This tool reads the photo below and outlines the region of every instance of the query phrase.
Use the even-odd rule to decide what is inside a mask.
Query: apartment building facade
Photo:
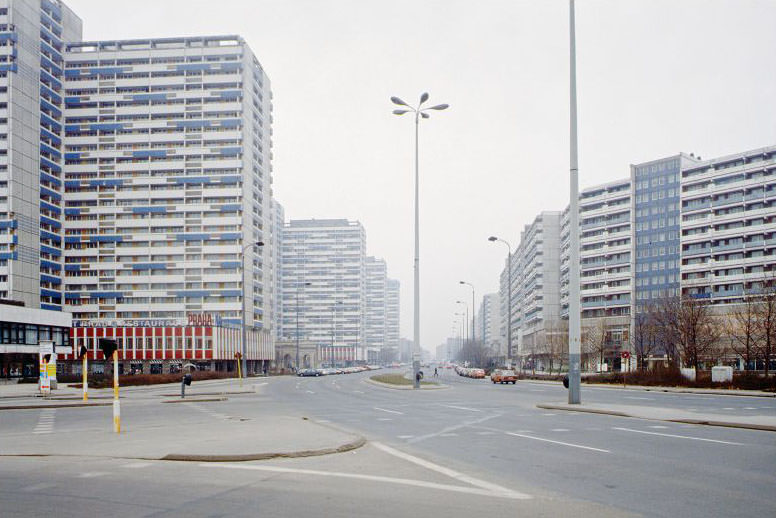
[[[65,48],[64,201],[65,307],[73,313],[75,346],[86,345],[96,360],[100,355],[95,345],[100,336],[114,337],[119,343],[120,359],[131,362],[133,370],[156,370],[186,360],[198,360],[211,368],[232,368],[240,337],[236,331],[244,321],[248,329],[247,357],[250,370],[259,370],[272,358],[271,313],[272,286],[270,245],[271,205],[271,97],[269,79],[247,44],[239,36],[221,36],[66,43]],[[251,246],[261,240],[266,246]]]
[[[399,349],[400,335],[400,281],[388,278],[386,285],[386,335],[384,351],[384,362],[393,362],[398,360],[400,355]]]
[[[281,292],[282,344],[293,343],[298,339],[322,352],[318,356],[340,366],[367,362],[366,325],[366,233],[360,222],[341,219],[312,219],[308,220],[291,220],[283,226]]]

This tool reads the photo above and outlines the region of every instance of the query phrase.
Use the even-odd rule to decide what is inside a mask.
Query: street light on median
[[[440,111],[448,108],[449,104],[441,104],[424,108],[423,104],[429,99],[429,93],[422,93],[417,107],[412,107],[398,97],[390,97],[390,101],[394,104],[405,108],[393,110],[393,114],[398,115],[409,113],[414,113],[415,125],[415,227],[414,270],[414,330],[413,337],[414,341],[413,354],[413,369],[414,389],[420,389],[420,383],[418,374],[420,367],[420,323],[420,297],[419,292],[420,288],[419,273],[419,187],[418,132],[420,118],[426,119],[430,117],[426,110],[435,110]]]
[[[459,284],[463,285],[467,285],[471,288],[472,292],[472,304],[471,309],[472,307],[471,322],[471,335],[472,345],[476,341],[475,322],[475,290],[474,286],[470,283],[465,281],[459,281]]]
[[[241,261],[242,313],[242,338],[241,357],[238,361],[242,362],[242,375],[240,378],[240,383],[242,386],[242,376],[247,376],[246,341],[247,343],[246,318],[247,309],[246,305],[245,280],[245,262],[246,252],[249,248],[265,246],[262,241],[256,241],[243,246],[242,249]],[[253,327],[253,311],[251,311],[251,327]],[[253,275],[251,271],[250,279],[253,280]]]
[[[299,372],[299,341],[300,337],[299,330],[299,302],[300,292],[301,288],[312,285],[310,282],[304,282],[302,283],[297,283],[296,294],[296,365],[295,365],[297,373]]]
[[[508,314],[506,319],[507,325],[507,367],[511,369],[512,352],[511,329],[512,307],[512,297],[511,293],[512,285],[512,248],[510,242],[495,236],[491,236],[487,239],[491,242],[495,242],[497,241],[505,244],[508,248],[508,259],[507,263],[508,277],[507,298],[508,306]]]

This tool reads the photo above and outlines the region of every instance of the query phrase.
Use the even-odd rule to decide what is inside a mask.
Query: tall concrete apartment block
[[[400,281],[388,278],[386,284],[386,334],[384,356],[384,361],[389,362],[398,361],[400,354],[399,348],[400,336]]]
[[[479,324],[479,328],[477,332],[481,338],[484,345],[498,352],[498,356],[506,356],[506,350],[505,348],[506,342],[502,337],[500,331],[501,327],[500,308],[500,298],[499,293],[490,293],[483,296],[478,313],[477,320]]]
[[[268,77],[244,40],[235,36],[67,42],[64,57],[64,186],[65,302],[79,330],[74,337],[92,348],[99,335],[118,337],[124,359],[144,363],[175,359],[232,361],[241,344],[239,327],[244,318],[249,331],[248,353],[251,369],[274,357],[270,333],[272,285],[271,230],[271,95]],[[266,244],[259,249],[248,245],[259,240]]]
[[[283,231],[281,284],[282,342],[293,344],[297,338],[307,346],[314,346],[322,359],[329,359],[338,364],[349,364],[367,361],[367,352],[365,326],[366,304],[366,237],[364,228],[359,222],[341,219],[293,220],[285,224]]]
[[[740,301],[746,293],[755,293],[761,288],[763,280],[776,278],[776,145],[689,164],[681,172],[681,290],[683,294],[708,300],[726,306]]]
[[[64,42],[81,40],[82,21],[60,2],[47,0],[5,0],[0,3],[0,298],[22,301],[28,307],[59,311],[63,310],[63,234],[62,215],[64,187],[62,150],[64,113],[63,85],[64,67]]]
[[[281,300],[280,296],[282,285],[281,251],[283,239],[283,229],[285,222],[285,215],[283,206],[273,198],[272,201],[272,215],[271,236],[270,240],[271,246],[270,251],[272,258],[272,275],[273,295],[271,299],[273,324],[272,322],[272,335],[275,340],[279,340],[283,337],[281,311],[280,310]]]
[[[386,339],[387,289],[387,266],[383,259],[372,257],[367,257],[365,263],[365,340],[367,348],[367,362],[372,363],[377,363],[383,360],[383,351]]]
[[[560,235],[561,213],[557,211],[547,211],[539,214],[521,233],[520,241],[511,258],[512,274],[512,283],[510,294],[512,301],[512,342],[513,352],[519,355],[523,355],[544,343],[545,338],[551,327],[559,325],[560,306],[559,293],[560,259]],[[508,272],[501,272],[502,292],[505,292],[508,281]],[[508,305],[507,293],[501,293],[501,306],[506,312]],[[506,331],[504,330],[503,338],[506,345]]]
[[[620,347],[628,342],[630,328],[632,277],[632,202],[631,180],[624,179],[582,190],[580,194],[580,304],[583,329],[602,324],[606,327],[610,341]],[[563,214],[561,237],[560,284],[561,315],[568,317],[569,289],[568,281],[569,261],[569,229],[567,208]]]

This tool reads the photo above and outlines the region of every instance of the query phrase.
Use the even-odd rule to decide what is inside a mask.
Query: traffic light
[[[82,345],[80,348],[78,355],[78,359],[81,359],[87,354],[88,350],[86,347],[87,346]]]
[[[98,338],[98,346],[102,351],[104,355],[105,359],[110,359],[117,348],[117,344],[116,340],[104,338]]]

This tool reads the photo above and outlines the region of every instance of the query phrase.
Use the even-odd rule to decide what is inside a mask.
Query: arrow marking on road
[[[702,441],[706,442],[710,442],[722,444],[735,445],[745,445],[742,443],[703,438],[679,435],[663,433],[638,430],[626,428],[614,427],[613,429],[615,430],[652,435],[668,437],[685,439]]]

